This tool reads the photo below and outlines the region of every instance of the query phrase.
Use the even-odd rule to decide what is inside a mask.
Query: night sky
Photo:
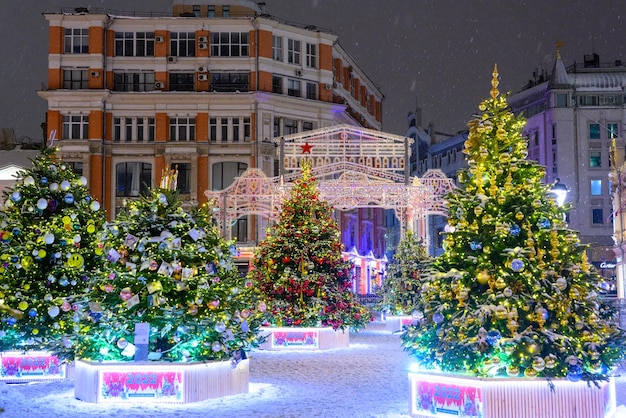
[[[406,114],[418,106],[422,108],[424,126],[432,121],[437,131],[453,134],[462,129],[477,109],[478,103],[489,96],[491,73],[495,63],[499,67],[501,92],[517,92],[532,78],[533,72],[552,69],[557,41],[562,42],[561,55],[566,66],[583,61],[585,55],[595,51],[603,62],[611,63],[620,58],[626,66],[626,2],[622,0],[431,0],[265,0],[268,13],[286,21],[312,25],[331,30],[339,35],[339,42],[383,92],[383,131],[402,135],[406,129]],[[42,138],[40,124],[45,120],[46,103],[35,94],[47,81],[48,25],[41,13],[60,12],[62,7],[93,7],[124,11],[171,11],[172,0],[56,0],[36,1],[2,0],[0,4],[0,40],[0,73],[1,77],[0,128],[13,128],[17,137]]]

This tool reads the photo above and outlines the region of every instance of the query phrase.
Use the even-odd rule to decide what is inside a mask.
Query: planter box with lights
[[[265,342],[260,345],[260,349],[271,350],[288,350],[299,349],[322,350],[349,346],[349,332],[340,330],[335,331],[331,328],[317,327],[277,327],[275,328],[261,328],[260,335],[265,338]]]
[[[616,410],[615,385],[613,380],[606,382],[598,382],[598,386],[583,381],[573,382],[566,379],[556,379],[549,381],[545,379],[511,378],[478,378],[438,373],[409,373],[410,393],[410,416],[416,418],[446,417],[517,418],[553,418],[557,417],[578,418],[611,418]]]
[[[114,362],[99,363],[95,362],[77,361],[75,369],[75,397],[86,402],[101,403],[136,401],[159,403],[188,403],[201,401],[207,399],[246,393],[249,389],[249,360],[243,359],[236,363],[229,361],[198,363],[137,362],[132,363]]]
[[[8,383],[14,383],[38,381],[45,381],[66,378],[66,364],[60,364],[57,356],[52,355],[48,352],[33,351],[24,353],[15,351],[6,352],[0,353],[0,381]]]
[[[387,331],[394,332],[403,331],[405,327],[414,323],[414,320],[412,316],[388,316],[385,318],[386,328]]]

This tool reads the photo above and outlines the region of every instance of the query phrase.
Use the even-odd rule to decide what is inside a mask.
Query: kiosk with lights
[[[86,310],[78,326],[79,336],[73,343],[76,352],[75,397],[88,402],[122,402],[130,400],[183,403],[248,392],[249,364],[245,351],[257,344],[257,335],[265,305],[258,301],[251,282],[240,275],[233,261],[236,250],[233,243],[223,240],[212,222],[210,204],[188,211],[184,210],[175,192],[177,175],[175,168],[166,168],[159,188],[152,189],[149,195],[130,201],[113,222],[104,227],[98,247],[107,260],[86,296]]]
[[[422,283],[419,309],[424,317],[402,335],[402,345],[416,361],[416,370],[409,373],[409,400],[411,417],[549,418],[558,417],[603,418],[612,416],[615,410],[615,384],[611,374],[623,357],[626,334],[616,325],[616,310],[598,295],[602,278],[590,264],[576,232],[567,228],[565,213],[569,207],[557,205],[554,189],[543,183],[545,169],[534,162],[527,160],[527,141],[521,134],[525,121],[510,112],[505,98],[498,95],[498,68],[494,68],[490,98],[479,104],[479,114],[469,122],[469,135],[465,145],[469,168],[459,173],[460,188],[448,196],[449,218],[443,254],[432,262]]]

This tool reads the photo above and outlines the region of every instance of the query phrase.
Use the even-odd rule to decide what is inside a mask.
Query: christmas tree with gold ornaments
[[[31,168],[18,172],[15,185],[4,192],[4,205],[0,211],[0,351],[17,350],[47,350],[61,358],[73,358],[73,341],[69,336],[73,333],[85,309],[82,301],[93,273],[99,268],[99,260],[94,243],[105,219],[99,203],[90,197],[86,178],[76,173],[71,166],[55,157],[55,148],[47,147],[32,162]]]
[[[392,262],[388,265],[387,274],[381,286],[375,292],[382,299],[376,304],[375,309],[389,315],[411,315],[419,302],[422,280],[421,276],[431,260],[422,241],[413,231],[408,230],[399,243]]]
[[[527,140],[521,134],[525,119],[512,115],[505,98],[499,95],[497,67],[493,70],[491,98],[479,103],[480,112],[468,124],[470,131],[464,149],[470,167],[458,174],[461,188],[448,195],[449,227],[444,242],[444,254],[435,259],[421,290],[421,301],[418,306],[424,317],[421,323],[409,328],[402,336],[402,345],[423,368],[479,376],[499,376],[596,381],[605,380],[623,357],[625,334],[616,324],[616,310],[600,297],[602,279],[587,260],[587,246],[581,244],[578,233],[568,228],[565,218],[568,205],[559,207],[551,193],[551,185],[543,183],[545,168],[527,159]]]
[[[311,163],[303,159],[301,177],[295,181],[288,197],[283,203],[279,221],[268,232],[267,237],[259,243],[250,276],[264,297],[268,308],[264,319],[273,326],[302,327],[323,326],[335,329],[348,329],[359,330],[365,327],[371,318],[370,312],[357,301],[352,291],[352,264],[342,259],[343,248],[337,223],[332,217],[332,209],[328,203],[320,198],[316,180],[311,171]]]
[[[146,196],[128,202],[113,222],[106,224],[98,244],[106,260],[100,275],[93,282],[85,302],[88,307],[88,314],[76,336],[76,357],[84,360],[99,361],[131,361],[135,359],[177,362],[223,360],[245,358],[245,351],[257,344],[257,333],[264,305],[257,302],[257,294],[250,281],[240,275],[233,259],[237,252],[233,242],[223,240],[212,220],[210,202],[197,209],[185,210],[176,193],[177,171],[166,167],[159,188],[150,189]],[[147,329],[147,336],[137,333],[138,328]]]

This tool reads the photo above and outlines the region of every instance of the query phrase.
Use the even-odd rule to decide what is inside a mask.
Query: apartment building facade
[[[248,168],[259,168],[270,177],[278,174],[278,163],[273,138],[314,129],[343,124],[381,130],[383,93],[339,44],[337,35],[328,30],[285,22],[268,14],[263,4],[249,1],[180,1],[175,3],[171,14],[113,13],[105,10],[80,8],[44,14],[49,27],[48,86],[37,93],[48,103],[46,121],[48,134],[53,137],[61,159],[88,178],[92,195],[102,203],[111,219],[126,201],[140,195],[146,188],[157,186],[164,169],[178,168],[178,192],[187,205],[205,201],[205,190],[222,190]],[[258,240],[263,234],[261,224],[253,218],[242,218],[232,228],[234,237],[241,242]]]

